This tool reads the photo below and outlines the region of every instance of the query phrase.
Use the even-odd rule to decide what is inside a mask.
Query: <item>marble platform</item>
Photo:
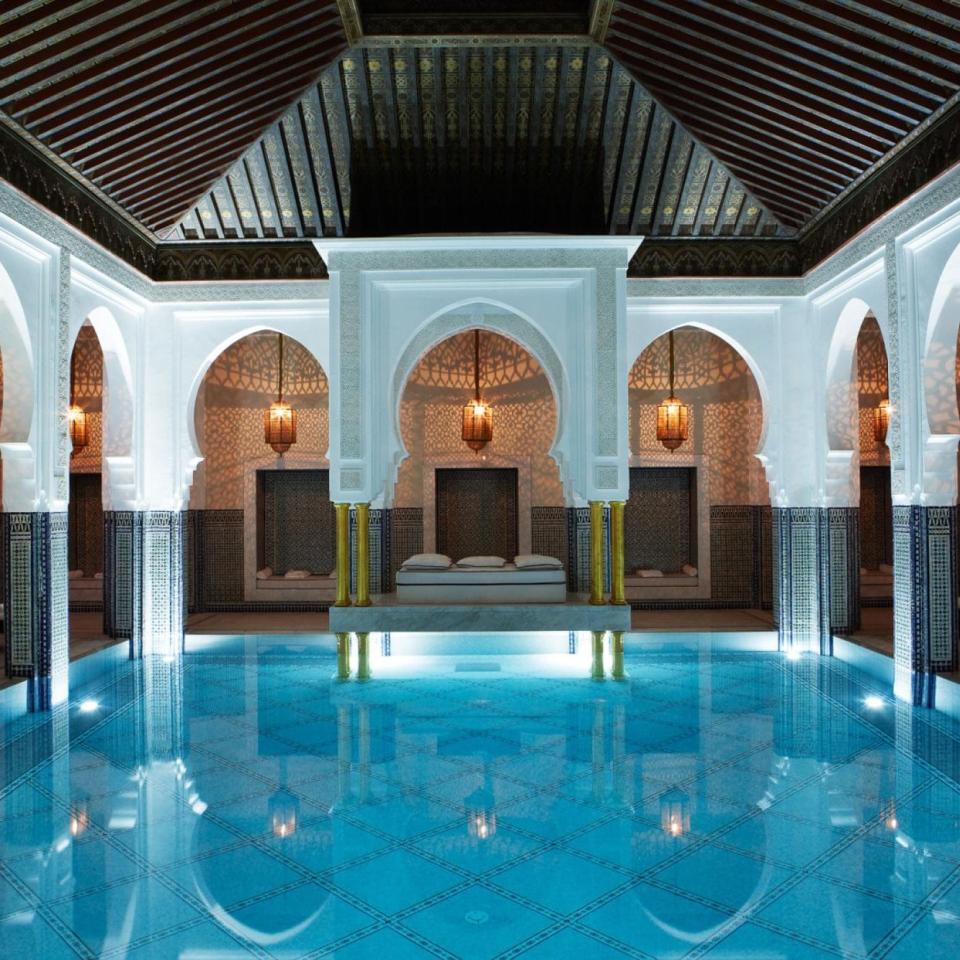
[[[329,629],[334,632],[370,632],[393,631],[424,632],[471,632],[599,630],[629,630],[631,623],[630,606],[592,605],[584,601],[570,601],[566,603],[506,604],[450,604],[446,605],[402,604],[382,598],[369,607],[331,607],[329,611]]]

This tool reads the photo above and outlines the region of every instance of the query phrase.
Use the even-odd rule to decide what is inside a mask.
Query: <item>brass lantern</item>
[[[883,444],[886,439],[890,422],[892,410],[892,406],[889,399],[883,399],[874,410],[874,438],[878,444]]]
[[[276,453],[281,455],[289,450],[290,446],[296,442],[297,414],[290,404],[283,400],[282,392],[283,388],[283,335],[279,333],[279,362],[278,395],[277,400],[271,403],[268,409],[264,411],[264,440]]]
[[[69,434],[72,446],[71,457],[88,445],[88,425],[85,411],[76,401],[75,390],[76,368],[76,348],[71,359],[70,405],[67,414]]]
[[[656,433],[658,441],[669,450],[674,451],[688,439],[689,429],[689,407],[680,402],[674,393],[675,364],[674,359],[674,334],[672,329],[669,333],[669,396],[661,402],[658,408]]]
[[[492,408],[481,398],[479,382],[479,344],[480,332],[478,328],[474,332],[474,398],[464,406],[462,414],[462,440],[477,453],[493,438],[493,417]]]

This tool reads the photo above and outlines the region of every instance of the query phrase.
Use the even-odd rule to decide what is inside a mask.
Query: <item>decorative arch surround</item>
[[[563,458],[558,449],[558,442],[563,432],[566,391],[562,363],[550,343],[530,321],[501,304],[487,300],[459,303],[430,317],[407,343],[395,368],[392,384],[391,407],[394,432],[395,453],[387,490],[392,491],[395,487],[400,466],[409,456],[402,436],[401,403],[405,389],[418,364],[433,350],[445,341],[461,333],[478,328],[496,333],[512,341],[528,352],[539,364],[548,381],[554,399],[555,428],[548,452],[560,471],[561,481],[566,487]]]
[[[11,277],[0,264],[0,359],[2,363],[2,399],[0,403],[0,452],[3,464],[3,502],[5,509],[29,509],[34,496],[34,453],[30,443],[34,411],[34,374],[33,353],[24,310]]]

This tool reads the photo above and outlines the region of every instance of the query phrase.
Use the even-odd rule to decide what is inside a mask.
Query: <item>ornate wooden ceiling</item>
[[[184,211],[346,46],[346,38],[336,2],[315,0],[39,0],[18,3],[5,0],[2,16],[0,109],[150,231],[161,233],[176,223]]]
[[[779,222],[600,48],[595,46],[367,47],[346,54],[196,203],[176,232],[181,238],[287,237],[490,231],[608,232],[666,236],[777,235]]]
[[[803,226],[960,90],[960,5],[942,0],[904,2],[843,0],[618,0],[604,38],[607,48],[703,143],[788,224]]]
[[[895,203],[960,159],[960,3],[944,0],[374,0],[13,0],[3,6],[0,40],[0,174],[141,268],[158,276],[319,275],[311,247],[275,240],[362,233],[500,230],[643,233],[641,274],[794,274],[816,262]]]

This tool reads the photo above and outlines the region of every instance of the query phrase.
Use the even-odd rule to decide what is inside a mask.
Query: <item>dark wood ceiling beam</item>
[[[99,138],[95,145],[76,157],[76,164],[87,176],[112,177],[134,164],[145,163],[166,151],[175,155],[187,156],[195,140],[213,140],[222,130],[265,129],[276,117],[278,100],[294,96],[302,87],[302,76],[294,67],[275,77],[275,85],[246,100],[246,110],[242,121],[237,120],[234,100],[227,95],[205,105],[219,109],[204,113],[205,104],[200,100],[190,109],[152,124],[145,119],[112,135]],[[63,156],[69,160],[76,151],[64,151]]]
[[[763,130],[780,133],[789,140],[802,139],[813,150],[820,144],[825,149],[831,149],[850,162],[867,163],[883,155],[891,143],[891,139],[877,140],[871,136],[869,144],[854,137],[850,128],[831,118],[801,118],[799,109],[794,117],[784,110],[776,110],[751,96],[746,89],[731,88],[705,63],[700,73],[709,75],[706,83],[693,78],[693,74],[673,61],[658,68],[658,77],[642,77],[636,64],[643,61],[633,51],[618,50],[622,61],[639,81],[662,98],[669,107],[679,101],[691,105],[701,102],[714,105],[721,111],[739,119],[750,118],[754,124]],[[665,81],[667,76],[682,78],[682,83],[667,85]]]
[[[189,0],[175,0],[183,12],[180,16],[155,23],[154,30],[144,31],[137,20],[126,30],[105,40],[100,39],[96,30],[92,32],[90,45],[79,46],[66,42],[48,45],[43,51],[21,61],[16,72],[8,73],[0,87],[0,105],[6,105],[13,91],[26,92],[78,73],[90,73],[103,74],[105,65],[111,61],[122,62],[129,57],[135,57],[138,51],[153,50],[166,34],[179,37],[185,32],[197,29],[197,21],[202,19],[210,27],[214,27],[217,21],[216,13],[228,4],[230,0],[220,0],[211,8],[208,3],[206,11],[184,6]]]
[[[641,34],[624,34],[619,29],[610,31],[608,42],[615,53],[625,46],[643,52],[644,60],[639,77],[642,83],[656,75],[650,64],[659,66],[667,54],[675,64],[683,64],[692,69],[698,66],[760,102],[760,98],[773,98],[784,104],[787,110],[801,112],[806,116],[816,117],[822,125],[841,126],[832,120],[840,110],[845,115],[842,125],[878,141],[890,141],[902,136],[929,111],[929,106],[916,108],[913,118],[900,120],[872,108],[864,95],[842,93],[833,79],[823,84],[786,69],[762,66],[755,61],[726,55],[725,50],[708,43],[701,45],[689,42],[682,33],[674,37],[656,36],[647,31]],[[829,96],[818,91],[830,90]]]
[[[844,7],[842,17],[836,14],[837,7],[828,0],[814,0],[810,2],[784,0],[775,14],[768,6],[754,2],[746,5],[753,13],[767,14],[791,25],[790,30],[809,30],[825,37],[835,37],[854,49],[860,49],[867,56],[881,57],[893,67],[907,66],[921,76],[925,76],[937,83],[956,75],[957,65],[950,55],[950,44],[939,46],[913,33],[889,25],[883,28],[874,17],[860,15],[850,3]],[[869,38],[869,45],[864,43],[865,38]]]
[[[815,17],[792,18],[782,9],[752,0],[739,0],[736,7],[718,5],[710,0],[704,0],[696,4],[703,9],[708,21],[733,39],[744,32],[753,41],[798,61],[828,61],[838,73],[856,80],[861,72],[883,83],[893,80],[910,93],[909,97],[901,94],[895,98],[908,105],[927,99],[935,101],[957,83],[958,75],[956,67],[938,67],[912,53],[909,45],[877,42],[865,47],[862,34]]]
[[[208,76],[227,64],[246,59],[244,51],[253,56],[262,55],[262,50],[243,42],[255,28],[259,39],[263,44],[277,36],[286,36],[292,28],[303,28],[307,19],[316,17],[316,13],[307,6],[308,0],[274,0],[268,6],[257,12],[225,17],[219,22],[219,29],[212,30],[218,19],[214,14],[204,23],[194,24],[182,43],[171,41],[151,47],[148,52],[134,58],[124,58],[123,64],[108,72],[91,71],[87,79],[73,78],[72,82],[52,84],[35,93],[21,93],[16,96],[16,110],[28,123],[32,121],[32,111],[44,106],[42,116],[57,117],[64,111],[79,108],[89,100],[99,103],[114,96],[118,104],[138,92],[173,81],[194,68],[205,70]],[[284,21],[276,22],[275,14],[284,13]],[[264,16],[272,18],[265,24],[260,21]]]
[[[270,55],[252,50],[245,56],[232,56],[230,71],[217,69],[211,78],[209,63],[181,75],[178,81],[161,81],[135,89],[122,97],[117,89],[112,96],[102,96],[87,103],[86,108],[65,107],[60,111],[43,111],[41,125],[44,141],[54,150],[61,151],[77,141],[88,142],[103,127],[114,126],[125,118],[141,118],[148,109],[157,115],[204,97],[216,102],[216,94],[221,90],[236,97],[244,90],[262,86],[264,76],[271,76],[277,68],[289,67],[292,59],[300,55],[302,41],[298,36],[270,46]],[[21,123],[30,124],[31,113],[22,114]]]
[[[843,0],[842,6],[844,10],[851,9],[860,11],[878,22],[891,28],[927,37],[934,42],[943,43],[947,41],[960,47],[960,23],[954,2],[935,2],[913,3],[908,0],[899,0],[895,3],[884,0],[871,0],[867,3]]]

